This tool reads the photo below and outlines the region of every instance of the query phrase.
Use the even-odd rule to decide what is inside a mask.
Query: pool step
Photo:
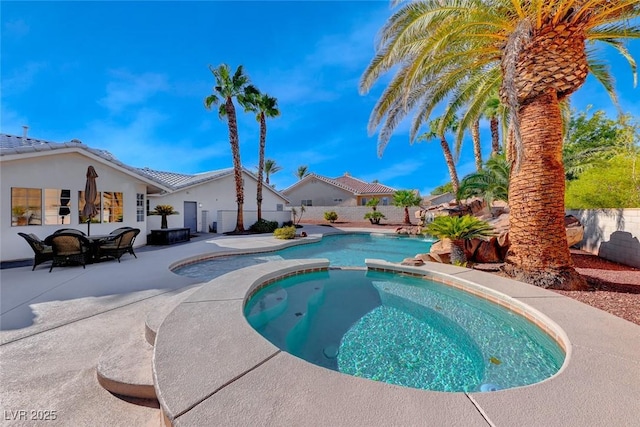
[[[149,344],[154,345],[156,336],[158,329],[168,314],[172,312],[176,307],[195,292],[202,287],[199,285],[190,288],[172,296],[166,297],[154,307],[154,308],[148,315],[145,322],[145,336],[146,340]]]
[[[138,328],[127,336],[123,336],[116,340],[101,355],[96,369],[98,382],[105,389],[115,394],[128,398],[151,400],[157,404],[157,398],[154,386],[152,370],[153,346],[157,330],[168,314],[172,311],[182,302],[201,287],[195,286],[175,294],[157,295],[157,304],[146,318],[144,330]]]
[[[128,336],[116,341],[101,354],[96,370],[98,381],[103,388],[115,394],[133,398],[150,399],[157,399],[153,381],[152,368],[153,347],[145,339],[141,330],[132,333]]]

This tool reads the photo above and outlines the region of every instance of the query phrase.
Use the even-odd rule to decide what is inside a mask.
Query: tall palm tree
[[[490,157],[497,155],[500,151],[499,121],[500,110],[501,104],[497,92],[496,95],[489,98],[482,113],[484,117],[490,121],[490,127],[492,146]]]
[[[418,141],[426,141],[437,138],[439,140],[448,169],[454,194],[457,194],[459,187],[459,180],[454,159],[448,142],[444,134],[448,131],[456,131],[458,127],[457,119],[453,117],[442,127],[443,118],[436,118],[429,123],[429,131],[424,133],[418,137]]]
[[[235,97],[242,103],[245,96],[257,91],[254,87],[249,84],[249,77],[243,73],[243,66],[238,66],[233,76],[228,64],[222,64],[217,67],[208,66],[215,79],[215,85],[213,88],[213,93],[205,98],[204,102],[207,109],[211,109],[212,106],[220,103],[218,114],[221,119],[226,119],[229,131],[229,139],[233,160],[237,207],[237,220],[235,232],[244,232],[243,215],[244,191],[243,186],[242,171],[235,105],[233,101]]]
[[[305,176],[309,175],[308,166],[306,165],[303,165],[299,166],[295,173],[296,177],[300,180],[302,180]]]
[[[630,63],[635,73],[635,63],[620,39],[640,37],[640,29],[631,23],[640,15],[639,0],[550,0],[544,1],[518,0],[457,0],[453,2],[422,0],[403,5],[386,23],[380,36],[376,56],[365,71],[361,81],[361,91],[367,91],[377,79],[395,66],[398,70],[373,109],[369,125],[370,131],[382,123],[379,138],[379,147],[387,142],[397,124],[410,113],[415,114],[409,138],[414,138],[421,124],[429,119],[434,108],[446,102],[443,118],[451,117],[462,108],[466,109],[465,117],[476,118],[492,94],[499,89],[502,102],[508,106],[514,146],[510,183],[510,248],[506,261],[506,271],[514,277],[540,286],[564,289],[580,289],[586,286],[585,280],[575,271],[566,242],[564,226],[564,174],[561,154],[563,125],[560,103],[583,84],[588,73],[592,72],[614,99],[613,82],[606,65],[594,56],[596,51],[586,48],[585,41],[600,41],[618,50]]]
[[[482,160],[480,134],[480,122],[479,118],[474,120],[471,127],[471,132],[474,150],[474,154],[476,169],[479,172],[482,168]]]
[[[409,207],[418,206],[422,203],[422,198],[415,191],[409,190],[399,190],[394,193],[393,198],[392,204],[395,206],[404,208],[404,224],[410,225],[411,223],[409,213]]]
[[[246,105],[245,110],[257,113],[256,118],[260,125],[259,158],[258,171],[257,196],[257,217],[258,221],[262,219],[262,192],[264,161],[264,157],[266,142],[266,135],[267,129],[266,122],[266,118],[274,118],[279,116],[280,112],[277,105],[277,99],[265,93],[251,93],[246,99]]]
[[[272,159],[266,159],[264,163],[265,184],[269,185],[270,183],[270,177],[271,175],[276,173],[281,170],[282,170],[282,167],[276,164],[276,161]]]

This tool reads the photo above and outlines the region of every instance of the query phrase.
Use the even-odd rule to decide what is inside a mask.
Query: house
[[[167,217],[169,227],[189,227],[193,232],[200,231],[205,232],[214,231],[219,233],[233,231],[236,225],[237,205],[235,187],[234,168],[229,168],[197,174],[185,174],[153,170],[146,168],[137,169],[139,174],[162,183],[172,190],[148,195],[149,207],[152,211],[157,205],[172,205],[180,214]],[[263,185],[262,216],[266,219],[282,222],[291,220],[291,211],[283,209],[289,200],[268,185]],[[244,196],[244,207],[243,212],[245,229],[257,221],[257,202],[256,198],[258,179],[253,173],[243,168]],[[160,228],[160,217],[150,216],[148,220],[149,230]]]
[[[365,206],[368,201],[374,198],[380,199],[380,206],[391,205],[395,189],[376,182],[369,183],[353,177],[346,173],[342,176],[334,179],[312,173],[281,192],[290,200],[292,206]]]
[[[96,180],[98,191],[97,205],[99,212],[90,225],[91,235],[107,234],[116,228],[128,226],[142,229],[134,245],[139,246],[147,243],[147,234],[153,229],[160,228],[160,217],[148,215],[149,210],[160,204],[171,204],[180,214],[168,217],[169,227],[188,227],[194,232],[209,232],[216,222],[218,232],[232,231],[235,227],[237,208],[232,168],[191,175],[136,168],[122,163],[107,151],[92,148],[77,140],[60,143],[0,133],[0,262],[30,258],[34,254],[17,232],[32,233],[42,238],[65,226],[88,231],[89,225],[81,220],[87,169],[92,165],[98,176]],[[263,186],[263,218],[282,222],[291,219],[291,212],[283,209],[289,200],[269,186]],[[257,177],[245,169],[243,173],[245,194],[244,221],[246,229],[255,222]]]

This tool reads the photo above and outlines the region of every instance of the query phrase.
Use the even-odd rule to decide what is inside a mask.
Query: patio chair
[[[92,250],[91,242],[86,237],[75,232],[59,232],[51,235],[45,239],[45,243],[51,245],[53,253],[53,261],[49,272],[51,272],[54,266],[68,265],[69,263],[80,264],[85,268],[86,263],[90,261]]]
[[[133,227],[125,226],[126,227],[121,227],[116,229],[108,234],[112,236],[117,235],[124,231],[128,230],[132,230],[134,229]]]
[[[25,239],[30,246],[34,252],[34,261],[32,271],[35,270],[36,266],[44,262],[53,260],[53,254],[52,247],[48,245],[35,235],[31,233],[28,234],[20,232],[17,234]]]
[[[55,231],[54,234],[65,233],[71,233],[78,234],[84,236],[86,236],[86,232],[85,234],[83,231],[71,228],[63,228]]]
[[[136,236],[140,233],[140,229],[134,228],[125,228],[104,242],[100,243],[98,247],[98,258],[109,257],[116,259],[120,262],[120,257],[126,253],[131,253],[136,259],[137,257],[135,253],[134,254],[133,246]]]

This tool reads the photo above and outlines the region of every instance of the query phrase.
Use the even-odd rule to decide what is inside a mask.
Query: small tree
[[[486,222],[470,215],[465,215],[460,217],[446,216],[438,216],[426,227],[424,231],[441,239],[446,238],[450,239],[452,243],[451,254],[451,263],[455,265],[466,265],[467,260],[464,250],[464,241],[476,238],[482,239],[486,239],[494,235],[493,227]]]
[[[157,205],[154,210],[149,212],[150,215],[161,215],[161,229],[167,229],[168,227],[167,220],[167,216],[179,214],[179,212],[174,210],[173,206],[169,205]]]
[[[380,224],[380,219],[386,219],[385,215],[377,211],[377,205],[379,204],[380,200],[376,198],[373,198],[367,202],[365,206],[369,206],[372,208],[372,212],[369,212],[364,215],[364,219],[368,219],[372,224]]]
[[[292,207],[291,211],[292,211],[294,225],[298,226],[303,215],[305,211],[305,208],[302,204],[300,207],[300,214],[298,217],[298,212],[295,207]],[[296,219],[297,217],[297,221]]]
[[[410,190],[399,190],[394,193],[393,200],[393,205],[399,207],[403,207],[405,214],[404,219],[404,223],[410,225],[411,223],[409,213],[409,207],[416,206],[420,206],[422,200],[418,193],[414,191]]]

